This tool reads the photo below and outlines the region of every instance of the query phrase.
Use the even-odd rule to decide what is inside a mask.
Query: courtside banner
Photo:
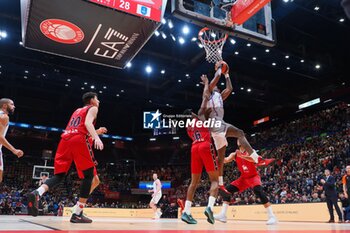
[[[31,49],[66,57],[118,68],[124,68],[140,50],[152,35],[155,30],[159,27],[160,23],[116,10],[85,0],[21,0],[22,22],[22,32],[23,42],[25,47]],[[149,13],[146,8],[141,8],[146,17]]]

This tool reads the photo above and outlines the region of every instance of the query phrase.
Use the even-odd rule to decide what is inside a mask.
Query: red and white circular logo
[[[64,20],[58,19],[48,19],[43,21],[40,25],[40,29],[43,34],[47,37],[52,40],[60,43],[71,44],[75,44],[81,42],[84,38],[84,34],[82,30],[77,26],[74,24]]]

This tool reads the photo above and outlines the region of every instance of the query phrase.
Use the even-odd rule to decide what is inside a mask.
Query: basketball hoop
[[[210,63],[215,63],[218,61],[222,60],[222,55],[223,47],[228,37],[228,35],[224,33],[217,31],[215,31],[206,27],[199,31],[198,37],[206,52],[206,60]]]

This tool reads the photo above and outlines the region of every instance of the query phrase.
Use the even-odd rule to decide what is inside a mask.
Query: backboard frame
[[[229,35],[240,38],[259,44],[271,47],[275,46],[277,42],[276,39],[276,33],[275,22],[271,16],[272,15],[271,8],[271,3],[269,3],[264,7],[265,19],[266,31],[266,35],[265,35],[245,29],[242,25],[237,25],[233,28],[226,25],[227,24],[226,19],[220,19],[213,17],[209,17],[205,15],[186,9],[184,5],[186,0],[172,0],[171,5],[171,10],[175,17],[176,17],[187,22],[195,24],[202,27],[207,27],[216,30],[225,32]]]

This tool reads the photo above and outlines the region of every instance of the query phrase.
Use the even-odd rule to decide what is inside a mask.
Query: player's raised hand
[[[94,145],[95,149],[99,150],[103,150],[104,146],[103,143],[100,138],[98,138],[94,140]]]
[[[203,74],[200,78],[201,78],[202,82],[200,83],[203,85],[205,85],[209,83],[209,81],[207,77],[208,76]]]
[[[19,158],[23,156],[24,154],[25,153],[21,150],[16,149],[13,151],[13,155],[14,154]]]

